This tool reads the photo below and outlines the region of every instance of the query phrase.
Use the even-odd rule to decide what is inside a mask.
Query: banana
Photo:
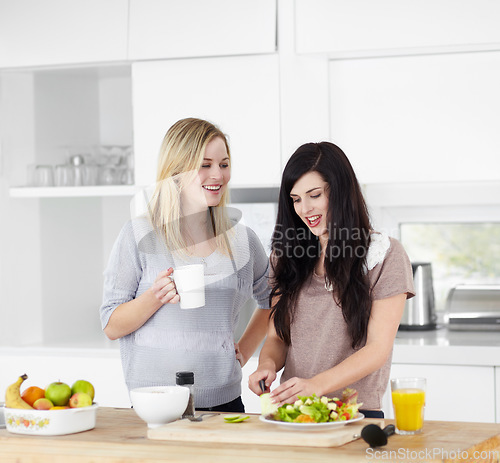
[[[34,409],[30,405],[23,400],[20,393],[20,385],[29,377],[25,374],[19,377],[16,382],[10,385],[7,389],[5,395],[5,408],[28,409]]]

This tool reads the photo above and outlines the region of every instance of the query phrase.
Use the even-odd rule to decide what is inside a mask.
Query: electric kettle
[[[431,263],[425,262],[412,262],[412,268],[414,281],[415,293],[414,297],[406,300],[404,312],[399,327],[400,330],[431,330],[436,329],[436,323],[437,317],[435,313],[435,306]]]

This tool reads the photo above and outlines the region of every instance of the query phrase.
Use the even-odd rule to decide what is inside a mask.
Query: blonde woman
[[[228,216],[226,207],[231,169],[231,155],[226,137],[215,125],[203,120],[190,118],[177,121],[165,135],[160,152],[156,187],[148,206],[149,213],[129,221],[123,228],[115,243],[105,272],[103,305],[100,310],[102,329],[111,340],[119,339],[123,370],[128,388],[157,385],[174,385],[176,371],[193,371],[195,376],[195,405],[197,409],[243,412],[244,408],[241,398],[241,368],[259,345],[266,333],[269,313],[268,259],[260,242],[254,232]],[[171,276],[179,265],[204,264],[205,282],[205,307],[183,311],[179,305],[179,296]],[[241,339],[236,344],[234,334],[242,305],[252,296],[258,305]]]

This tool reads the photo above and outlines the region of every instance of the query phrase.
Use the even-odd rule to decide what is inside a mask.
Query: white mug
[[[205,305],[204,264],[194,264],[176,268],[171,276],[174,279],[177,291],[180,297],[180,305],[181,309],[190,309],[202,307]]]

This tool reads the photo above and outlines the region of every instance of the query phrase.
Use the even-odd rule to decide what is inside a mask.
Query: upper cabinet
[[[132,68],[134,144],[136,185],[149,185],[155,181],[159,149],[165,133],[174,122],[185,117],[196,117],[209,120],[217,125],[228,135],[232,159],[232,174],[231,183],[232,187],[276,186],[280,177],[280,118],[279,95],[279,60],[276,54],[264,55],[174,60],[135,63]]]
[[[276,52],[277,16],[277,0],[105,0],[46,0],[42,2],[37,0],[0,0],[0,68],[11,68],[44,66],[189,57],[220,56],[272,53]]]
[[[500,94],[497,90],[500,79],[500,52],[479,52],[376,58],[330,60],[330,102],[331,112],[330,127],[331,139],[345,150],[362,182],[371,183],[398,182],[452,182],[500,180],[500,135],[498,129],[500,125]]]
[[[271,53],[276,50],[276,0],[213,0],[209,1],[199,0],[130,0],[130,24],[129,59],[133,60],[190,57]]]
[[[394,53],[402,49],[426,49],[430,47],[438,47],[451,50],[455,48],[487,48],[500,43],[500,29],[498,25],[500,17],[500,2],[488,0],[441,0],[437,1],[431,0],[296,0],[296,24],[297,30],[296,49],[297,53],[325,53],[343,55],[354,54],[361,55],[384,51]]]
[[[0,0],[0,68],[105,62],[126,60],[127,56],[128,0],[46,0],[42,1],[36,0]]]

